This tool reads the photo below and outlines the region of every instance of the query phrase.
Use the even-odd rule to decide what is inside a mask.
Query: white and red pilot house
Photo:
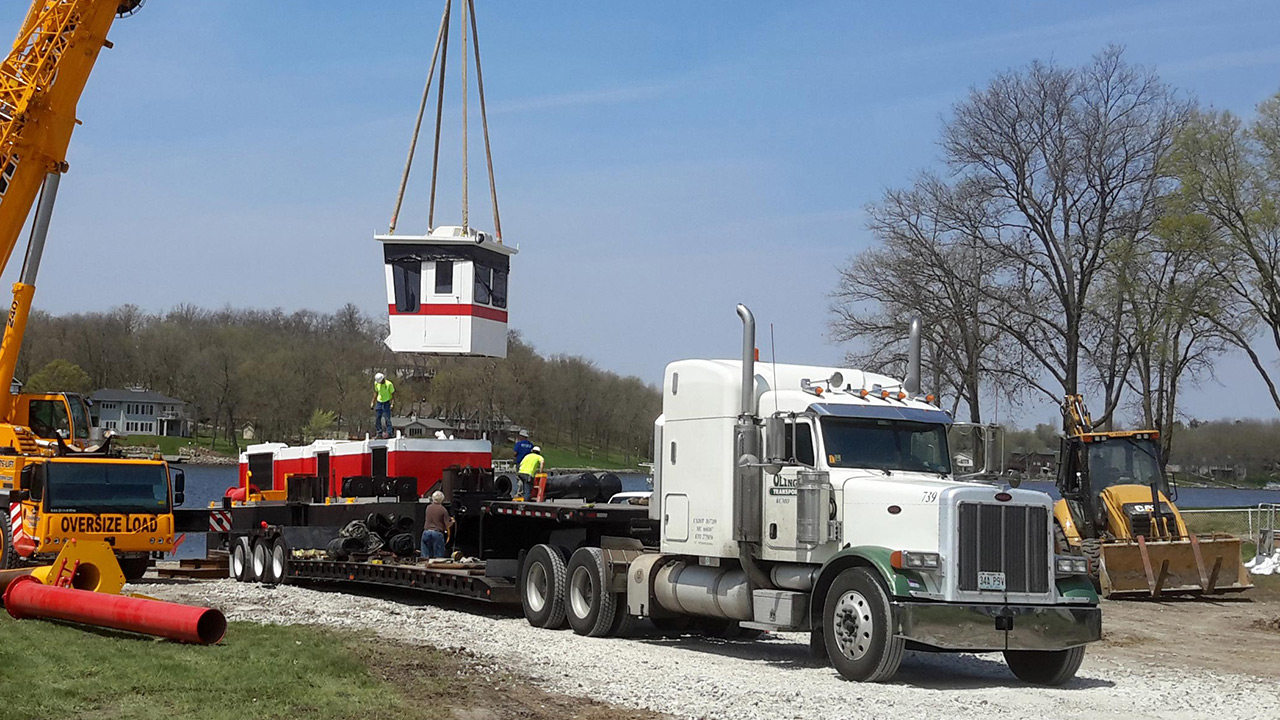
[[[328,496],[340,497],[343,478],[359,476],[386,477],[413,477],[417,479],[417,492],[421,496],[440,480],[445,469],[452,466],[492,468],[491,442],[484,440],[447,440],[397,437],[390,439],[371,439],[350,441],[318,440],[307,446],[291,446],[281,443],[266,443],[248,446],[239,456],[239,486],[244,487],[247,473],[252,471],[252,484],[260,490],[286,490],[288,475],[313,475],[321,478]]]
[[[385,343],[392,351],[455,355],[507,357],[508,289],[510,257],[518,251],[499,242],[490,234],[457,226],[439,226],[425,236],[379,235],[374,238],[383,243],[390,333]]]

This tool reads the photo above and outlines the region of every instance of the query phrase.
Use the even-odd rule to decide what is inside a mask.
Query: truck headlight
[[[1057,575],[1061,576],[1078,575],[1083,575],[1088,574],[1088,559],[1082,556],[1069,555],[1065,556],[1056,556],[1055,566]]]
[[[903,551],[896,551],[891,556],[891,566],[897,569],[928,570],[938,570],[941,566],[940,554],[931,552]]]

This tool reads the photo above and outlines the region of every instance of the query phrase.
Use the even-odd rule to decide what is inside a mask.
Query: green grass
[[[465,688],[449,689],[447,678],[435,673],[409,673],[410,683],[385,681],[381,672],[371,672],[369,658],[380,655],[372,641],[352,634],[313,628],[232,623],[222,644],[210,647],[192,646],[108,631],[94,631],[37,620],[14,620],[0,613],[0,687],[4,688],[0,708],[0,720],[36,718],[73,718],[159,720],[190,718],[221,720],[308,718],[313,720],[440,717],[438,704],[421,702],[424,697],[442,697],[446,691],[466,696]],[[424,648],[447,668],[455,661]]]
[[[169,455],[178,454],[181,447],[198,444],[201,448],[209,449],[209,440],[208,436],[197,438],[189,438],[134,434],[125,437],[121,437],[114,441],[124,447],[137,446],[159,447],[162,454]],[[238,456],[238,451],[223,437],[219,437],[214,441],[213,451],[230,456]]]
[[[625,462],[623,454],[617,451],[612,451],[606,455],[597,449],[584,447],[582,454],[576,453],[571,446],[564,447],[542,444],[542,455],[546,458],[548,468],[552,470],[559,468],[585,468],[619,470],[635,469],[639,467],[638,463],[644,460],[633,455],[630,463]],[[494,447],[494,459],[511,460],[515,456],[510,446]]]

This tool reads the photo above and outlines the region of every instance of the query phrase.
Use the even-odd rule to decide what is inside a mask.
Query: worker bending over
[[[521,497],[527,497],[526,493],[532,490],[534,476],[545,471],[545,459],[541,454],[541,448],[534,445],[529,452],[520,461],[518,469],[518,480],[516,496]]]
[[[443,505],[444,495],[442,491],[435,491],[431,496],[431,502],[426,511],[423,533],[421,539],[421,556],[426,559],[442,557],[447,557],[446,544],[446,533],[448,528],[453,522],[447,510]]]

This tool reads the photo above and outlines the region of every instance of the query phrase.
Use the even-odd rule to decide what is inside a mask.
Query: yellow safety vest
[[[518,470],[522,474],[533,475],[541,471],[545,464],[545,459],[540,454],[531,452],[522,459]]]
[[[389,402],[392,398],[394,391],[394,386],[389,380],[381,383],[375,383],[375,389],[377,396],[378,402]]]

